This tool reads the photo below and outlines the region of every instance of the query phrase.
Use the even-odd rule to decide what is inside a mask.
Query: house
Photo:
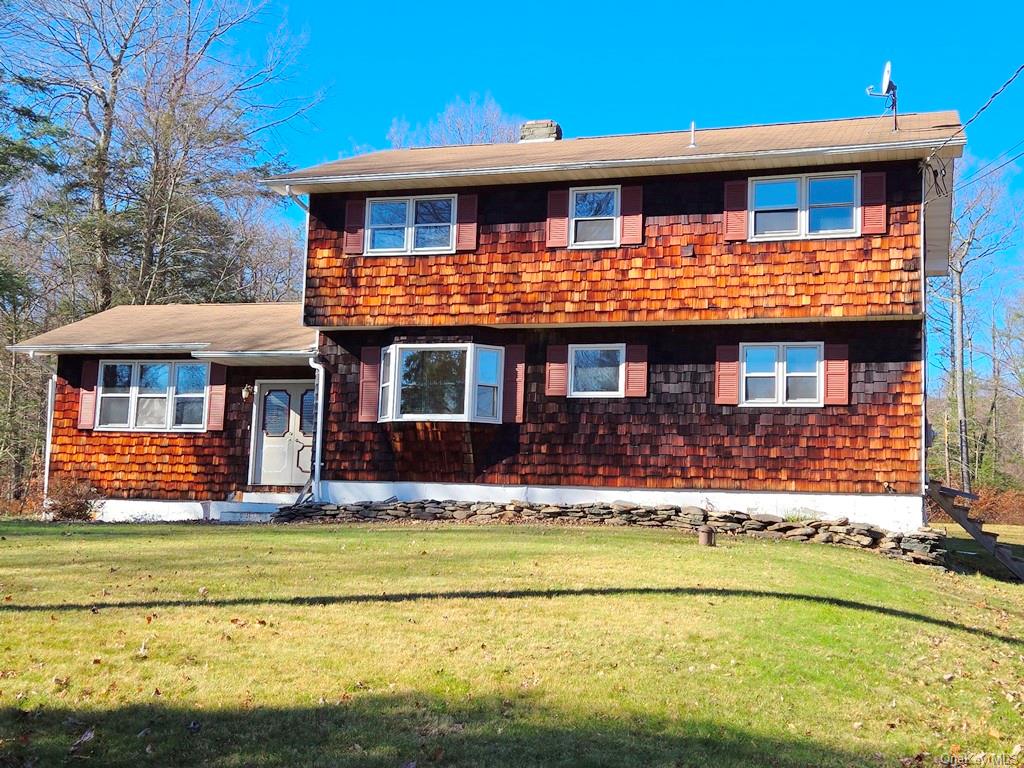
[[[953,165],[966,139],[955,112],[901,114],[899,131],[878,117],[565,140],[552,121],[526,123],[520,143],[382,151],[272,177],[269,186],[309,208],[304,303],[284,306],[121,307],[16,345],[19,351],[57,356],[48,472],[88,477],[116,508],[154,509],[154,500],[213,517],[235,505],[273,504],[308,481],[315,498],[334,502],[388,497],[563,502],[622,499],[643,503],[693,503],[749,511],[846,517],[899,531],[924,522],[925,283],[947,270]]]

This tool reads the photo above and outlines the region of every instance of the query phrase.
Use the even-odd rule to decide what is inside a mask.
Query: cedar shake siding
[[[806,323],[711,326],[619,327],[536,330],[471,327],[382,331],[334,331],[324,334],[322,350],[330,376],[324,449],[323,480],[520,484],[724,490],[920,494],[922,407],[921,320],[897,321]],[[525,379],[522,423],[489,424],[446,422],[379,423],[359,419],[360,352],[396,342],[474,342],[509,347],[525,345]],[[791,408],[717,405],[715,389],[716,346],[753,342],[817,341],[849,347],[849,404]],[[624,343],[646,352],[647,382],[639,397],[579,399],[547,395],[545,378],[550,348],[575,343]]]
[[[840,238],[746,242],[744,233],[725,234],[726,182],[747,179],[746,174],[712,174],[606,181],[623,186],[623,213],[631,217],[622,242],[628,242],[637,223],[636,212],[625,207],[642,204],[642,243],[614,248],[582,250],[548,246],[550,198],[561,200],[569,186],[597,186],[601,180],[472,188],[416,190],[416,194],[455,192],[473,200],[477,209],[477,249],[446,254],[370,255],[362,253],[363,192],[311,194],[305,310],[305,322],[311,326],[338,327],[576,324],[636,324],[672,322],[922,316],[921,222],[921,176],[916,161],[835,167],[830,170],[861,170],[865,181],[871,173],[885,172],[885,206],[865,211],[864,230],[883,229],[884,233]],[[807,169],[781,169],[752,175],[799,173]],[[346,208],[354,222],[346,229]],[[378,194],[398,197],[400,190]]]
[[[200,432],[146,432],[90,430],[78,428],[80,379],[83,363],[88,360],[97,361],[99,357],[60,356],[58,366],[50,462],[51,479],[65,476],[88,481],[103,498],[162,500],[225,500],[234,492],[249,490],[296,490],[266,486],[247,486],[253,403],[242,401],[242,388],[259,378],[312,379],[312,370],[307,367],[262,368],[228,367],[223,429]],[[189,359],[169,354],[155,359]]]

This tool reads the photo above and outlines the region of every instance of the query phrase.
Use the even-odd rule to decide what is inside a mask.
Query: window
[[[614,345],[569,345],[569,397],[624,397],[625,351],[625,344]]]
[[[619,238],[619,204],[620,190],[619,186],[592,188],[574,188],[570,190],[570,246],[583,247],[617,246]]]
[[[501,418],[503,352],[502,348],[471,344],[395,344],[383,350],[381,360],[379,420],[433,420],[499,422]]]
[[[742,369],[741,402],[746,405],[763,405],[816,406],[822,404],[822,375],[823,345],[819,343],[796,343],[792,344],[741,344],[741,365]]]
[[[455,196],[430,196],[424,197],[374,199],[368,200],[366,232],[368,253],[437,253],[450,252],[454,247],[454,232],[456,201]]]
[[[141,431],[202,430],[205,426],[208,367],[206,363],[155,361],[101,362],[98,386],[98,409],[97,428]]]
[[[749,192],[750,208],[750,238],[755,240],[815,237],[846,236],[859,234],[859,188],[860,176],[858,172],[839,174],[814,174],[780,178],[751,179]]]

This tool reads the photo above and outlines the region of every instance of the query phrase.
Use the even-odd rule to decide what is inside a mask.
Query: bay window
[[[740,401],[742,405],[761,406],[817,406],[822,404],[823,344],[813,343],[741,344],[741,372]]]
[[[458,344],[395,344],[384,349],[381,355],[379,421],[472,421],[498,423],[501,419],[503,348],[462,343]]]
[[[755,240],[857,236],[860,232],[859,210],[860,206],[860,172],[840,173],[808,174],[783,177],[752,178],[749,183],[749,238]]]
[[[450,252],[454,247],[454,229],[456,217],[456,195],[371,199],[367,201],[366,226],[366,252],[386,254],[417,253],[439,253]]]
[[[206,363],[179,361],[107,361],[101,362],[97,390],[98,408],[97,429],[141,431],[197,431],[205,428],[206,403],[209,368]]]

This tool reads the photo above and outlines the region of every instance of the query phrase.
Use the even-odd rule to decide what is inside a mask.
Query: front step
[[[1024,582],[1024,560],[1012,556],[1012,548],[1008,545],[997,542],[998,534],[982,530],[983,523],[969,516],[969,508],[955,502],[959,498],[978,499],[976,495],[945,487],[930,481],[927,485],[927,493],[945,512],[965,530],[990,554],[1019,580]]]

